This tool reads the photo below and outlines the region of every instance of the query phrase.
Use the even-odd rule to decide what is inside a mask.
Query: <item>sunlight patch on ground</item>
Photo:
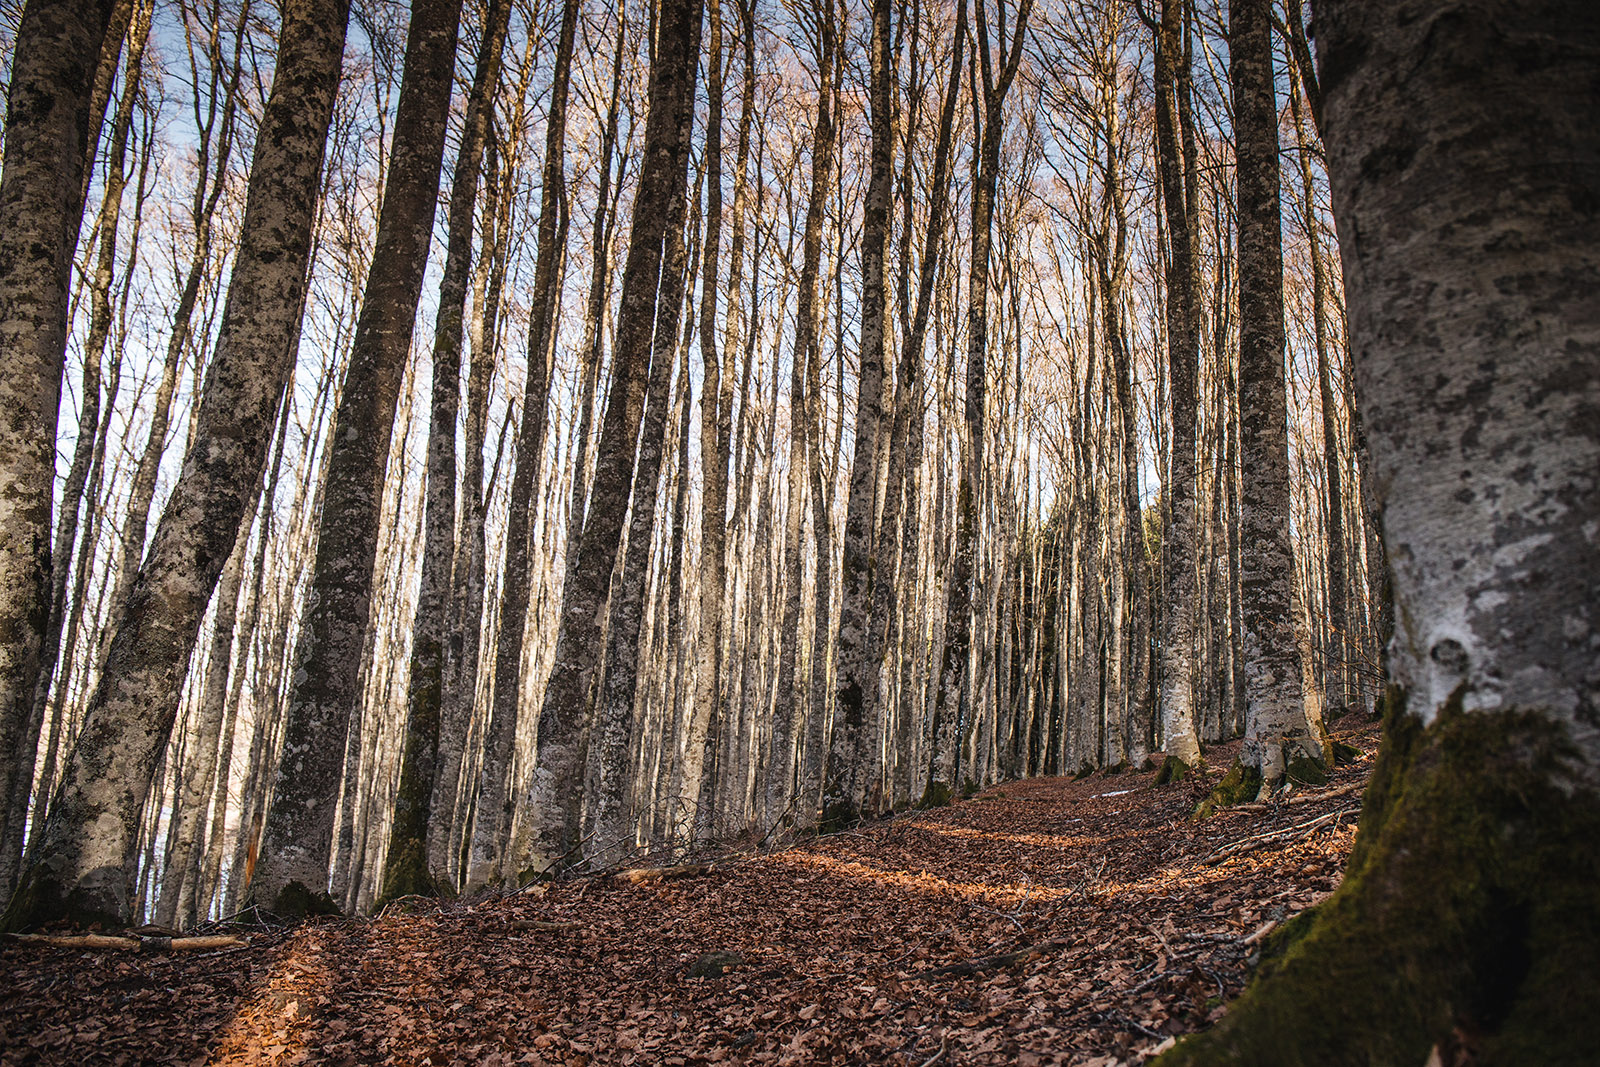
[[[1001,904],[1018,904],[1025,899],[1035,901],[1059,899],[1073,892],[1071,888],[1042,886],[1037,883],[1024,881],[999,886],[948,880],[923,871],[915,872],[882,868],[814,853],[790,853],[773,857],[781,865],[807,868],[827,874],[910,892],[954,895]]]

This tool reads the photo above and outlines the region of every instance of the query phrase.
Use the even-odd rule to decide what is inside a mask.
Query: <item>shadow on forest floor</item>
[[[364,920],[319,920],[294,930],[258,933],[246,948],[186,957],[0,946],[0,1063],[447,1064],[929,1063],[960,1064],[1138,1064],[1168,1036],[1207,1026],[1241,990],[1263,928],[1317,902],[1335,887],[1353,838],[1360,794],[1379,740],[1377,723],[1353,717],[1335,725],[1366,756],[1292,802],[1230,811],[1197,826],[1187,818],[1206,785],[1153,788],[1151,774],[1007,782],[950,808],[910,815],[715,867],[702,876],[634,885],[596,878],[538,887],[522,894]],[[720,977],[687,977],[711,953],[727,953]],[[1227,767],[1234,745],[1211,751],[1212,766]]]

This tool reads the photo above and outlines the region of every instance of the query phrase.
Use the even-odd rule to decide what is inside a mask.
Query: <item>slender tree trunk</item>
[[[390,160],[373,255],[340,401],[330,433],[328,464],[310,591],[299,638],[284,738],[252,890],[256,900],[285,915],[330,904],[316,899],[326,892],[344,743],[361,701],[360,674],[369,621],[379,518],[398,396],[407,361],[433,227],[460,13],[460,0],[418,0],[413,5]]]
[[[604,651],[600,639],[609,585],[620,544],[635,467],[635,449],[649,367],[666,226],[685,190],[687,157],[677,147],[686,134],[685,111],[692,109],[701,18],[701,0],[663,0],[658,13],[657,47],[651,69],[644,156],[624,274],[610,398],[606,410],[591,496],[590,519],[585,525],[574,582],[564,596],[553,664],[538,724],[538,750],[529,799],[532,824],[532,870],[545,871],[564,862],[577,843],[583,778],[582,731],[588,699]]]
[[[709,33],[707,53],[707,119],[704,148],[706,191],[702,261],[699,346],[703,369],[700,398],[700,429],[702,477],[699,595],[700,623],[696,639],[697,664],[693,704],[686,737],[684,780],[686,799],[695,813],[694,840],[706,841],[712,838],[721,712],[721,655],[726,576],[729,446],[722,419],[723,375],[717,340],[717,322],[722,200],[722,153],[723,39],[720,0],[705,0]]]
[[[273,417],[292,363],[310,246],[312,211],[340,66],[347,10],[342,0],[292,0],[284,9],[277,72],[262,120],[227,305],[197,414],[195,439],[153,540],[148,560],[121,611],[104,670],[51,807],[40,848],[6,920],[13,927],[61,916],[118,924],[131,918],[135,906],[127,873],[134,871],[140,815],[161,753],[165,748],[200,621],[233,542],[267,450]]]
[[[1193,249],[1197,221],[1189,210],[1188,176],[1180,147],[1178,98],[1188,76],[1181,44],[1186,0],[1163,0],[1155,57],[1157,150],[1168,246],[1166,276],[1167,364],[1172,429],[1169,465],[1164,487],[1170,518],[1163,541],[1165,592],[1161,646],[1161,721],[1163,748],[1168,758],[1192,767],[1201,759],[1194,705],[1196,686],[1195,637],[1198,594],[1199,537],[1196,459],[1196,425],[1199,363],[1198,272]]]
[[[1246,686],[1245,739],[1240,758],[1246,770],[1260,774],[1263,789],[1275,788],[1290,773],[1319,777],[1321,771],[1300,764],[1321,764],[1323,747],[1307,720],[1295,619],[1294,566],[1289,524],[1291,503],[1287,446],[1278,125],[1274,79],[1270,0],[1232,0],[1230,7],[1230,67],[1234,96],[1239,212],[1240,418],[1242,474],[1242,597]]]
[[[490,720],[480,772],[477,810],[466,882],[469,889],[492,885],[517,872],[506,870],[506,851],[511,827],[514,799],[509,781],[517,719],[524,687],[523,666],[527,615],[532,588],[530,539],[547,434],[547,412],[553,338],[559,302],[565,148],[567,103],[578,0],[564,0],[552,81],[552,95],[547,121],[532,311],[530,316],[527,377],[523,400],[522,426],[514,456]]]
[[[897,87],[891,55],[893,0],[873,0],[870,52],[871,147],[869,179],[864,207],[861,243],[862,277],[859,375],[853,457],[846,505],[832,725],[819,828],[824,832],[846,828],[859,820],[877,754],[868,750],[869,720],[876,712],[879,663],[868,661],[873,593],[873,542],[878,465],[878,443],[885,416],[883,398],[886,316],[885,258],[888,246],[893,193],[893,113]]]
[[[495,0],[486,10],[452,183],[448,215],[448,239],[433,342],[433,370],[426,476],[423,556],[412,643],[406,728],[381,897],[438,893],[440,882],[448,883],[448,865],[444,853],[429,855],[430,824],[436,816],[448,824],[453,808],[465,731],[463,721],[444,730],[447,638],[453,562],[456,554],[456,426],[459,407],[462,347],[478,182],[491,115],[491,96],[498,81],[510,7],[508,0]],[[456,750],[447,755],[444,744]]]

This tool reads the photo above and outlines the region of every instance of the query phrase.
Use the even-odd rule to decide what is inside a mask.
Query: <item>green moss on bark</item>
[[[1192,767],[1182,759],[1172,755],[1168,755],[1163,759],[1153,783],[1158,786],[1178,783],[1185,780],[1198,771],[1202,771],[1205,765],[1202,760],[1197,766]]]
[[[1574,755],[1560,727],[1539,714],[1462,712],[1454,700],[1425,731],[1392,695],[1386,703],[1386,732],[1345,882],[1296,930],[1286,930],[1277,956],[1267,956],[1251,987],[1213,1031],[1188,1039],[1157,1061],[1163,1067],[1215,1064],[1269,1065],[1422,1064],[1437,1047],[1442,1061],[1494,1065],[1595,1062],[1588,1021],[1600,1013],[1600,919],[1594,899],[1600,880],[1600,797],[1571,780],[1565,769]]]
[[[300,881],[296,880],[288,883],[279,893],[270,909],[273,915],[281,919],[293,922],[316,916],[336,916],[343,913],[327,892],[313,892]]]
[[[1212,790],[1208,797],[1199,804],[1193,814],[1194,820],[1199,821],[1209,817],[1222,808],[1254,800],[1259,794],[1262,780],[1259,770],[1245,766],[1237,757],[1229,770]]]
[[[44,864],[38,864],[26,873],[0,920],[0,932],[20,932],[49,923],[67,923],[79,928],[121,929],[128,921],[120,912],[108,884],[81,886],[72,890],[64,890],[60,882],[48,874]]]
[[[926,786],[919,807],[926,809],[948,806],[954,793],[947,784],[931,779]]]

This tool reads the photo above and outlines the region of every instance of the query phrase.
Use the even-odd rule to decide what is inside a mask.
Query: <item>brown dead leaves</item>
[[[1131,1065],[1170,1036],[1208,1025],[1243,987],[1262,929],[1314,903],[1334,888],[1354,833],[1353,815],[1303,825],[1353,805],[1350,789],[1370,771],[1370,758],[1336,772],[1326,795],[1223,814],[1198,826],[1187,821],[1201,783],[1155,790],[1148,774],[1010,783],[950,809],[916,814],[684,877],[574,881],[515,898],[416,910],[368,921],[322,921],[288,934],[255,934],[250,948],[223,953],[154,957],[9,945],[0,948],[0,1063],[433,1064],[926,1064]],[[1362,725],[1345,739],[1374,752],[1377,727]],[[717,977],[688,977],[708,957],[729,961]],[[1217,766],[1232,758],[1225,748],[1210,755]],[[1254,836],[1251,848],[1215,854]]]

